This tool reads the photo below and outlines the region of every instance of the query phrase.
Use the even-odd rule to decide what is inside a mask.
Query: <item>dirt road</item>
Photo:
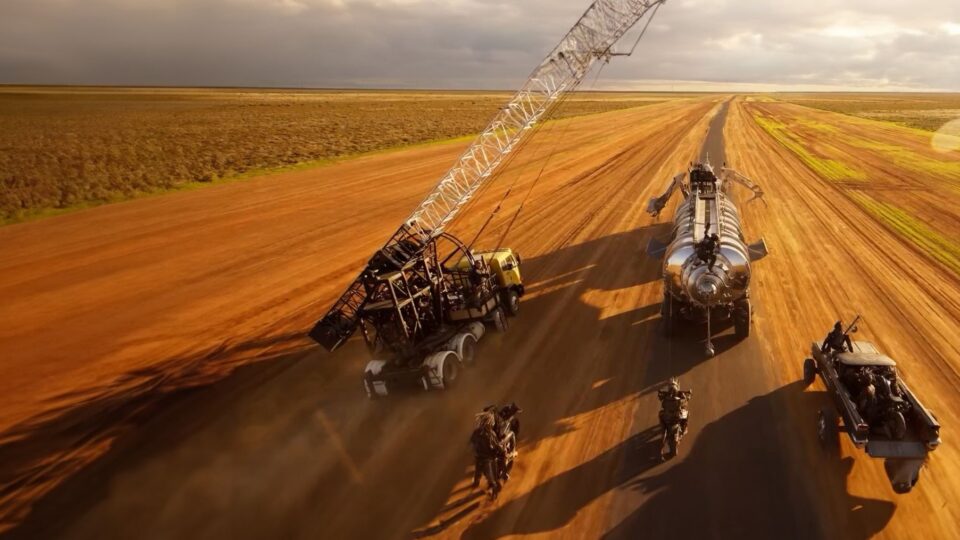
[[[822,395],[796,384],[805,350],[839,315],[858,309],[867,315],[864,334],[903,362],[908,379],[947,426],[956,425],[958,279],[917,255],[830,188],[752,122],[741,99],[733,102],[724,127],[726,161],[764,186],[768,202],[742,206],[748,239],[765,236],[773,254],[756,265],[754,288],[757,316],[752,338],[738,343],[728,332],[716,340],[717,357],[704,357],[699,328],[669,342],[658,335],[659,267],[641,253],[649,238],[669,234],[665,220],[654,222],[642,212],[647,200],[701,151],[720,98],[702,98],[549,124],[453,229],[470,238],[509,188],[513,188],[477,245],[505,243],[522,253],[529,294],[508,333],[482,343],[480,364],[454,393],[401,396],[387,403],[366,403],[357,378],[367,357],[357,342],[330,357],[302,340],[301,335],[452,161],[462,146],[444,145],[370,157],[322,169],[133,202],[0,230],[0,242],[9,254],[0,264],[0,354],[3,358],[0,418],[0,505],[12,537],[397,537],[543,535],[583,538],[673,534],[701,537],[868,537],[877,532],[900,538],[918,524],[927,537],[957,536],[958,455],[947,440],[910,496],[894,496],[880,466],[845,446],[843,461],[822,455],[812,425]],[[495,504],[471,490],[467,440],[474,412],[487,403],[514,399],[524,407],[520,455],[513,479]],[[694,391],[692,426],[677,460],[657,462],[655,387],[673,374]],[[525,208],[506,231],[522,199]]]

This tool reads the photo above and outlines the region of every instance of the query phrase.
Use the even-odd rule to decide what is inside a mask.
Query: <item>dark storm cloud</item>
[[[0,10],[0,82],[116,84],[509,88],[518,85],[586,7],[588,0],[447,0],[3,0]],[[634,58],[615,60],[602,76],[606,85],[624,87],[643,80],[766,83],[776,85],[852,85],[872,87],[960,88],[960,3],[953,0],[919,0],[911,2],[880,0],[811,0],[800,2],[701,0],[671,0],[659,13]]]

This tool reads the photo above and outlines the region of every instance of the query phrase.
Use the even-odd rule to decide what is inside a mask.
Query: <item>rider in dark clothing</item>
[[[658,414],[662,430],[674,423],[679,423],[681,427],[682,433],[686,434],[688,421],[687,414],[687,404],[692,395],[692,390],[683,391],[679,389],[679,383],[676,378],[672,378],[667,385],[658,391],[658,398],[661,403],[661,408]]]
[[[475,469],[473,486],[478,488],[481,474],[486,478],[491,499],[496,498],[501,488],[498,462],[505,457],[505,452],[500,443],[500,439],[496,431],[496,415],[486,411],[477,416],[477,426],[471,435],[470,442],[475,452]]]
[[[709,234],[710,224],[707,223],[704,230],[704,236],[702,240],[696,244],[696,250],[698,258],[708,264],[708,269],[712,271],[714,265],[715,265],[719,248],[719,238],[717,234]]]
[[[848,334],[844,332],[841,321],[837,321],[834,326],[832,331],[827,335],[820,349],[825,353],[828,353],[832,350],[836,352],[852,351],[852,341]]]

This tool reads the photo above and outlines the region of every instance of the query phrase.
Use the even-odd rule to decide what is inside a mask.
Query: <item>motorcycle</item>
[[[691,391],[680,391],[677,378],[672,378],[669,384],[657,393],[661,403],[661,408],[659,415],[660,422],[663,429],[661,451],[661,460],[665,461],[676,456],[680,441],[687,432],[688,412],[686,405],[692,395]]]
[[[684,425],[689,413],[685,409],[680,412],[680,416],[665,423],[662,437],[661,456],[661,460],[665,461],[676,456],[679,444],[686,432]]]
[[[502,458],[498,460],[498,471],[500,480],[504,483],[509,479],[512,468],[517,455],[517,433],[519,430],[519,423],[518,414],[523,411],[513,403],[502,408],[498,411],[493,405],[487,409],[495,414],[497,418],[497,431],[500,438],[500,445],[504,450],[504,454]]]

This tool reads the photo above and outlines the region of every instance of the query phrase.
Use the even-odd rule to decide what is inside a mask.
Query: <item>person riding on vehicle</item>
[[[840,353],[853,350],[852,341],[850,337],[844,330],[841,321],[837,321],[834,326],[832,331],[827,335],[820,349],[825,353],[829,353],[831,350],[835,352]]]
[[[710,224],[707,223],[704,230],[704,236],[702,240],[696,244],[696,252],[699,259],[708,265],[708,269],[712,270],[716,262],[717,256],[719,249],[719,238],[717,234],[709,234]]]
[[[692,391],[688,390],[682,391],[679,387],[679,383],[677,377],[672,377],[666,385],[658,391],[658,398],[661,403],[661,408],[659,412],[659,417],[661,428],[665,430],[671,425],[679,423],[682,434],[686,434],[688,426],[688,416],[687,405],[689,400],[692,396]]]
[[[473,487],[479,487],[481,475],[486,478],[490,498],[495,500],[501,489],[499,464],[505,457],[505,451],[501,444],[501,439],[496,430],[497,417],[493,412],[486,410],[476,415],[476,426],[470,438],[470,442],[474,450],[475,458],[475,467]]]

